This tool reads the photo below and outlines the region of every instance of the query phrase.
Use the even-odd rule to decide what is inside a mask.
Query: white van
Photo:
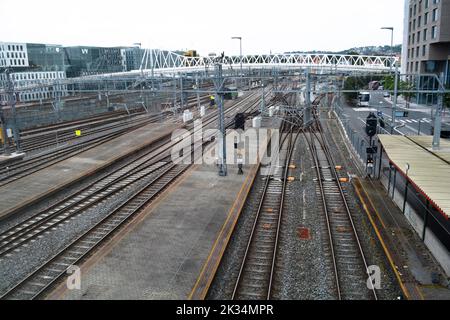
[[[362,91],[363,92],[359,92],[358,97],[359,102],[358,103],[358,107],[367,107],[369,106],[370,96],[370,92]]]

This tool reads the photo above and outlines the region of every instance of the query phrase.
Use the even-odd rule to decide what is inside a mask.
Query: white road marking
[[[355,107],[354,109],[353,107],[353,111],[362,112],[376,112],[377,110],[378,109],[372,108],[368,108],[364,107],[360,108]]]
[[[396,123],[397,122],[401,124],[405,126],[404,127],[409,129],[413,132],[417,132],[419,130],[416,128],[414,128],[406,124],[404,119],[396,119]],[[359,120],[365,124],[366,122],[362,119],[359,116],[358,118]],[[387,118],[392,119],[392,117],[388,115],[385,115]],[[425,133],[421,132],[420,135],[426,135]],[[402,128],[397,128],[400,129]]]

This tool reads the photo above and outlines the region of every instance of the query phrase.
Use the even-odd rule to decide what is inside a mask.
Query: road
[[[369,107],[364,107],[354,108],[344,104],[344,114],[349,120],[352,127],[363,135],[366,135],[364,131],[366,118],[370,112],[382,112],[383,117],[389,124],[392,120],[392,103],[389,98],[385,98],[382,91],[372,91],[369,103]],[[396,124],[397,130],[406,135],[431,135],[431,125],[432,121],[431,116],[432,109],[429,107],[422,107],[412,106],[408,109],[403,105],[397,105],[397,111],[408,111],[408,117],[396,117]],[[388,133],[383,129],[381,129],[381,133]],[[386,129],[390,132],[390,128],[387,124]]]

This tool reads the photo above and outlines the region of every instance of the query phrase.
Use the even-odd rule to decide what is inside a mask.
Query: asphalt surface
[[[346,104],[344,106],[344,113],[348,118],[350,122],[350,125],[362,135],[366,136],[364,131],[366,118],[370,112],[378,113],[376,112],[381,112],[383,117],[387,124],[392,122],[392,102],[390,97],[383,97],[383,91],[372,91],[369,103],[369,107],[352,107]],[[432,120],[431,115],[434,107],[418,105],[412,103],[408,109],[402,100],[397,106],[396,111],[408,111],[407,117],[396,117],[396,121],[395,123],[398,131],[406,135],[430,135]],[[385,125],[385,129],[390,131],[389,125]],[[381,129],[380,133],[388,133],[382,129]]]

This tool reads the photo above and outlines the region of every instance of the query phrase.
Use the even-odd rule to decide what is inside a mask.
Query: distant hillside
[[[362,47],[357,47],[348,49],[341,51],[307,51],[306,53],[324,53],[345,54],[350,54],[373,55],[387,55],[391,54],[391,47],[389,46],[366,46]],[[399,44],[400,45],[395,45],[393,49],[395,54],[401,54],[401,47],[403,47]],[[289,53],[304,53],[306,52],[300,51],[294,51],[290,52],[286,52]]]

